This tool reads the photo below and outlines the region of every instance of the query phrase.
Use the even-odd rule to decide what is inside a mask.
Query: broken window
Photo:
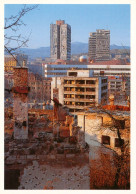
[[[85,80],[78,80],[77,79],[76,84],[85,84]]]
[[[102,135],[102,144],[110,145],[110,137],[108,136]]]
[[[104,76],[104,71],[100,71],[100,75],[103,76]]]
[[[94,92],[95,90],[95,88],[86,88],[86,92]]]
[[[72,76],[77,77],[77,72],[69,72],[69,76]]]
[[[84,95],[76,95],[76,98],[80,98],[84,99]]]
[[[86,84],[95,84],[95,80],[88,80],[87,79]]]
[[[86,95],[86,99],[95,99],[95,95]]]
[[[80,92],[84,92],[84,88],[76,88],[76,91]]]
[[[124,139],[119,140],[119,138],[115,138],[115,147],[121,147],[124,143]]]
[[[26,126],[25,127],[27,126],[27,122],[25,121],[24,120],[22,126]]]

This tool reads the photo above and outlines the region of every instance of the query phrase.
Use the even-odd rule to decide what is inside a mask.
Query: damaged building
[[[28,75],[27,68],[18,67],[14,69],[14,84],[12,90],[14,98],[13,109],[13,130],[10,136],[5,135],[5,189],[53,189],[90,189],[89,160],[89,152],[88,145],[85,143],[84,134],[77,125],[75,118],[71,115],[69,113],[68,109],[63,107],[56,98],[52,98],[54,105],[53,110],[40,110],[32,108],[28,108],[28,95],[29,91],[28,82]]]
[[[53,80],[51,83],[51,97],[52,97],[56,96],[63,105],[68,107],[70,112],[75,114],[79,112],[84,111],[85,108],[90,108],[88,107],[92,106],[100,104],[107,104],[107,97],[108,99],[107,92],[108,92],[107,87],[107,77],[94,77],[93,75],[93,71],[85,70],[84,71],[80,70],[74,70],[74,69],[68,71],[68,75],[67,77],[59,78],[53,78]]]

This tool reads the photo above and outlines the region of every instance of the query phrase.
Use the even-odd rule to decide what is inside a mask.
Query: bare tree
[[[122,175],[124,180],[125,178],[126,184],[125,182],[126,188],[129,188],[130,186],[130,155],[129,150],[130,144],[129,140],[125,142],[123,141],[122,136],[122,124],[121,120],[117,119],[113,113],[114,112],[106,110],[100,105],[97,107],[92,107],[91,109],[96,112],[99,113],[104,113],[108,115],[111,119],[112,121],[112,125],[107,128],[112,131],[117,135],[118,139],[120,152],[121,154],[116,153],[114,159],[114,163],[116,168],[114,178],[114,182],[113,189],[119,189],[120,187],[120,178]],[[130,133],[130,129],[127,129],[129,133]],[[101,130],[101,126],[100,128],[97,130]],[[105,161],[105,165],[107,162],[108,161]],[[125,118],[123,121],[125,122]],[[106,130],[106,127],[105,128]],[[106,174],[105,175],[106,177]]]
[[[5,23],[4,28],[5,32],[4,37],[5,43],[4,47],[5,51],[12,55],[13,56],[18,49],[24,46],[27,46],[31,32],[28,37],[24,37],[19,31],[19,28],[22,26],[26,26],[26,25],[23,21],[23,17],[29,12],[37,8],[38,6],[39,5],[34,5],[30,6],[24,5],[21,9],[16,15],[12,15],[8,18],[5,18]],[[11,46],[13,43],[17,45],[14,48]],[[11,35],[12,34],[14,35]]]

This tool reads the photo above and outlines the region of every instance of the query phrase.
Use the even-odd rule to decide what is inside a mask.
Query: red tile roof
[[[127,61],[125,59],[121,59],[119,60],[112,60],[106,61],[102,61],[91,63],[93,65],[128,65]]]
[[[126,111],[130,111],[130,107],[126,106],[118,105],[104,105],[103,108],[109,110],[113,110]]]

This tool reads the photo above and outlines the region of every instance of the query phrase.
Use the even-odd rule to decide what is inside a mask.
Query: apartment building
[[[7,72],[8,71],[13,72],[13,68],[17,66],[22,66],[23,67],[27,66],[27,64],[28,56],[23,54],[18,54],[13,56],[11,55],[5,55],[4,58],[4,71]]]
[[[58,59],[69,60],[70,60],[71,56],[71,26],[69,24],[65,24],[65,21],[63,20],[58,20],[57,22],[56,20],[56,24],[51,24],[50,27],[50,55],[52,60],[54,61]]]
[[[108,89],[107,84],[107,78],[105,77],[94,77],[93,75],[93,71],[85,70],[86,71],[78,70],[69,70],[67,74],[67,77],[59,78],[53,78],[52,82],[51,83],[51,98],[57,98],[59,101],[61,103],[69,108],[71,113],[76,114],[83,111],[91,106],[97,105],[103,103],[101,104],[106,104],[107,102],[107,95]]]
[[[28,76],[28,84],[30,88],[30,90],[28,96],[28,101],[31,102],[37,102],[37,103],[41,102],[45,102],[50,101],[51,95],[50,97],[51,93],[51,78],[44,78],[41,76],[37,74],[29,73]]]
[[[95,30],[97,31],[95,32],[90,33],[89,42],[89,49],[88,53],[91,60],[99,61],[103,61],[110,60],[110,32],[109,30],[97,29],[99,30]]]
[[[109,76],[108,79],[108,91],[109,97],[111,94],[115,95],[115,100],[116,104],[118,102],[122,102],[122,103],[126,101],[130,95],[130,77],[124,77],[123,75],[121,76]]]

